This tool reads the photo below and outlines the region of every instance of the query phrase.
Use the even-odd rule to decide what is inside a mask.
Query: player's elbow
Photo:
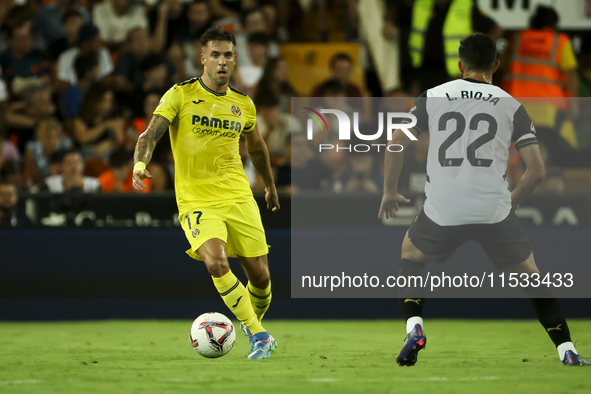
[[[393,134],[388,144],[389,145],[396,145],[401,146],[405,148],[413,141],[417,139],[415,130],[409,131],[405,131],[401,129],[397,129]]]
[[[542,183],[545,177],[546,173],[545,167],[543,163],[540,164],[530,169],[531,176],[532,180],[535,184],[537,186]]]

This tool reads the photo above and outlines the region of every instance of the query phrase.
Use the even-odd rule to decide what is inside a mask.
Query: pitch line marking
[[[0,381],[0,384],[8,385],[9,384],[38,384],[43,382],[41,380],[33,379],[28,379],[26,380],[20,380],[4,381]]]

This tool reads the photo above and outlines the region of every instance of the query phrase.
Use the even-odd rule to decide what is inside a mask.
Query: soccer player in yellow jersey
[[[276,345],[274,338],[263,328],[261,321],[271,301],[271,284],[267,258],[268,248],[259,210],[244,172],[239,153],[239,137],[244,135],[252,162],[265,183],[267,208],[275,211],[280,208],[267,148],[257,129],[255,107],[250,97],[228,86],[236,64],[236,38],[222,27],[212,27],[201,36],[202,51],[201,60],[204,67],[203,76],[174,85],[162,98],[145,132],[139,136],[134,155],[134,188],[139,191],[146,186],[141,180],[152,176],[145,169],[150,160],[157,141],[169,129],[175,164],[175,190],[181,225],[191,246],[186,254],[198,260],[203,260],[220,295],[228,307],[241,322],[242,329],[250,337],[251,351],[248,359],[268,358]],[[230,270],[227,257],[238,257],[249,279],[246,288]]]

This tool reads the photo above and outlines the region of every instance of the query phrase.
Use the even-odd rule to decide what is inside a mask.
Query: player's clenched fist
[[[394,217],[394,211],[398,211],[399,207],[398,208],[398,203],[409,203],[410,200],[401,195],[397,193],[395,194],[385,194],[384,193],[379,212],[378,217],[380,220],[385,214],[387,219]]]
[[[144,162],[139,162],[135,164],[133,171],[133,186],[136,191],[142,191],[146,188],[146,184],[142,180],[147,178],[150,179],[152,178],[151,174],[146,170],[146,166]]]
[[[280,206],[278,200],[278,195],[276,189],[274,188],[271,190],[267,188],[265,188],[266,193],[265,194],[265,200],[267,204],[267,209],[271,209],[274,212],[280,209]]]

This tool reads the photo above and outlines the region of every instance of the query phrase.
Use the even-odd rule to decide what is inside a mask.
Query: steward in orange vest
[[[576,117],[578,110],[578,102],[569,98],[578,96],[578,85],[577,62],[567,35],[556,31],[559,18],[557,13],[552,7],[538,6],[530,21],[530,28],[515,34],[510,45],[510,58],[508,68],[503,78],[502,88],[512,96],[526,98],[521,101],[536,126],[539,142],[545,145],[556,165],[569,166],[577,166],[580,160],[574,152],[578,147],[578,140],[572,117]]]
[[[503,89],[515,97],[554,97],[558,98],[578,96],[578,87],[577,64],[567,35],[556,31],[558,20],[558,14],[550,7],[539,6],[531,20],[529,29],[515,34],[512,45],[512,52],[509,66],[504,78]],[[559,109],[566,109],[566,100],[557,100]]]

